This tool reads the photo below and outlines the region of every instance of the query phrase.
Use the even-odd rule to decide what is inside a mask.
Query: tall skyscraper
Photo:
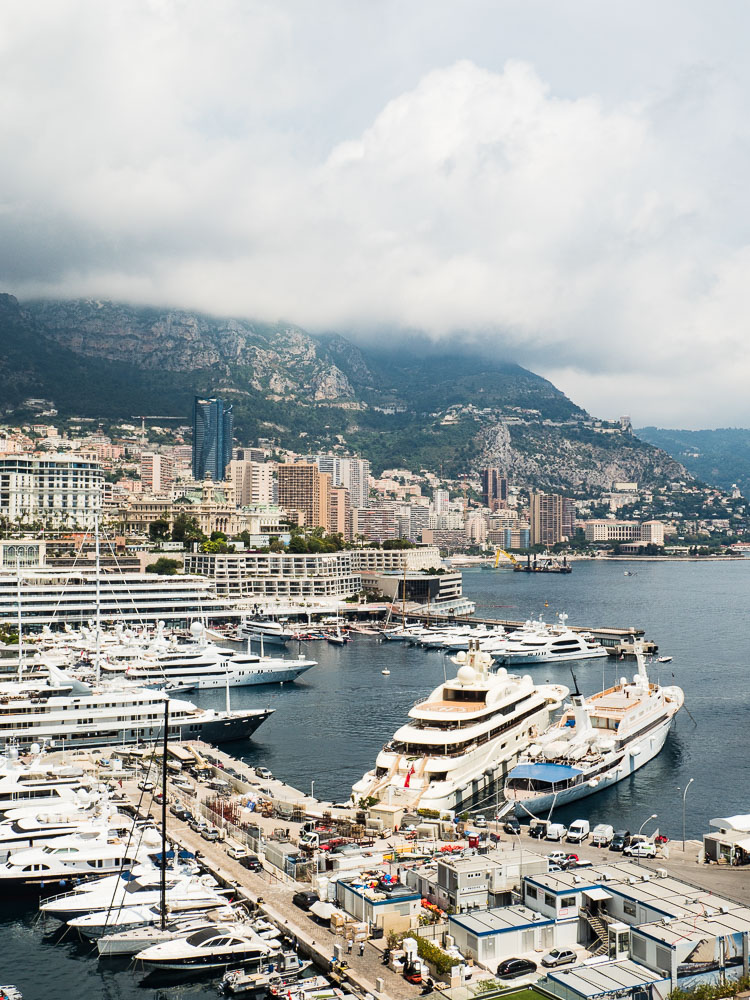
[[[278,466],[278,504],[286,510],[299,512],[299,523],[309,528],[322,527],[328,530],[331,480],[330,475],[320,472],[316,465],[308,463],[286,463]]]
[[[233,414],[231,405],[227,406],[222,399],[195,397],[193,411],[193,439],[192,464],[193,478],[198,481],[208,479],[222,482],[225,478],[226,468],[232,457]]]
[[[507,501],[508,493],[508,483],[507,478],[503,477],[499,469],[495,467],[490,467],[481,470],[482,499],[482,504],[492,510],[496,509]]]
[[[562,495],[532,492],[530,496],[530,539],[532,545],[540,544],[546,546],[551,546],[561,542],[563,535],[563,499]]]

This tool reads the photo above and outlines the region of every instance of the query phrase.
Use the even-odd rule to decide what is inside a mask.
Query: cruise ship
[[[504,777],[519,755],[549,724],[552,714],[559,709],[569,692],[563,685],[535,685],[530,676],[519,677],[510,674],[503,668],[492,672],[492,657],[473,646],[468,652],[460,651],[453,660],[459,667],[456,677],[443,683],[409,711],[409,722],[398,730],[377,757],[376,766],[353,786],[352,799],[355,804],[370,799],[411,809],[421,808],[456,811]]]
[[[683,690],[676,686],[662,687],[649,681],[642,646],[636,649],[638,671],[630,683],[622,677],[619,684],[585,699],[577,690],[558,721],[534,741],[508,776],[505,785],[505,799],[515,804],[517,813],[546,813],[555,807],[592,794],[628,777],[656,756],[663,747],[672,720],[684,703]]]
[[[493,654],[496,661],[507,666],[524,665],[604,657],[608,655],[606,650],[590,633],[574,631],[566,626],[567,615],[561,613],[557,626],[546,626],[542,623],[535,623],[521,635],[512,636]]]
[[[53,746],[69,748],[96,747],[154,741],[163,737],[164,695],[157,691],[120,682],[92,686],[67,676],[56,667],[49,665],[47,677],[36,682],[31,675],[25,681],[0,683],[0,740],[24,746],[45,741]],[[198,708],[189,701],[170,698],[168,737],[175,740],[202,740],[209,743],[220,744],[249,738],[274,710],[260,709],[226,712]]]

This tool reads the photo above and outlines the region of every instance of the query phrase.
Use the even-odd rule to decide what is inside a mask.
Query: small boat
[[[673,657],[668,655],[664,656],[661,656],[657,658],[656,662],[659,663],[668,663],[672,661]]]
[[[22,993],[17,987],[10,985],[0,985],[0,1000],[22,1000]]]
[[[390,675],[390,671],[387,667],[383,669],[382,668],[381,673],[384,675]]]

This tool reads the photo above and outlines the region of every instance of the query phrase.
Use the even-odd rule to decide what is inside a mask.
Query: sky
[[[0,289],[17,295],[103,298],[293,323],[315,332],[337,331],[364,345],[419,331],[440,342],[488,350],[542,374],[595,415],[669,427],[748,426],[750,279],[750,61],[746,57],[750,10],[745,0],[605,3],[600,0],[176,0],[4,0],[0,49]]]

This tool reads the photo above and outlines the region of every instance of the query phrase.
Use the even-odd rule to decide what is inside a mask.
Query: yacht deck
[[[422,703],[418,707],[420,711],[438,712],[445,713],[471,713],[476,712],[486,707],[486,702],[482,701],[464,702],[439,700],[435,701]]]

